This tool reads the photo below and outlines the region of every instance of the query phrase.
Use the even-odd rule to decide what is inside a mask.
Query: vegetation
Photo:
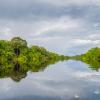
[[[100,48],[96,47],[97,48],[93,48],[89,50],[89,51],[84,54],[79,55],[70,57],[70,59],[79,60],[90,65],[90,69],[91,68],[94,70],[98,71],[100,68]]]
[[[27,75],[27,71],[37,72],[42,70],[46,68],[49,64],[53,64],[59,61],[62,61],[70,59],[77,60],[79,60],[86,63],[90,65],[90,66],[93,70],[97,70],[98,71],[100,67],[100,48],[93,48],[89,50],[89,51],[84,54],[79,55],[75,56],[70,56],[70,57],[62,55],[59,55],[57,54],[46,50],[45,48],[34,45],[32,47],[28,47],[27,44],[26,40],[24,40],[19,37],[14,37],[16,38],[11,39],[11,41],[0,40],[0,78],[9,77],[10,77],[15,81],[19,81]]]
[[[27,71],[30,71],[28,70],[35,72],[37,72],[44,69],[44,68],[48,66],[47,65],[55,63],[59,61],[68,60],[69,57],[68,56],[58,55],[58,54],[47,51],[45,48],[37,46],[28,47],[27,44],[26,40],[24,40],[19,37],[14,37],[16,38],[11,39],[11,41],[0,40],[0,76],[1,78],[6,77],[10,77],[14,80],[16,81],[20,81],[20,79],[26,76]]]

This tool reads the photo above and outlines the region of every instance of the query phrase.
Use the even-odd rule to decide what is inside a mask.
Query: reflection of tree
[[[27,71],[37,72],[44,69],[46,67],[50,64],[52,64],[56,62],[62,60],[60,61],[67,60],[68,58],[68,56],[58,55],[58,54],[47,51],[45,48],[37,46],[28,47],[27,44],[26,40],[24,40],[19,37],[16,37],[14,38],[10,41],[0,40],[0,76],[1,78],[6,77],[11,77],[12,79],[16,81],[20,81],[22,78],[26,77],[27,73]]]
[[[94,48],[93,48],[89,50],[89,51],[84,54],[71,57],[71,59],[79,60],[89,65],[91,69],[98,71],[100,68],[100,48],[96,48],[98,47]]]
[[[20,55],[20,49],[18,48],[14,48],[14,52],[17,56]]]
[[[12,79],[17,82],[19,82],[21,79],[26,77],[27,76],[27,72],[29,71],[36,72],[43,71],[49,64],[53,64],[57,62],[58,61],[50,61],[49,63],[49,61],[46,63],[44,63],[40,65],[34,66],[27,64],[21,64],[17,62],[16,64],[6,62],[5,64],[1,64],[0,67],[0,78],[10,77]]]
[[[98,71],[100,67],[100,48],[93,48],[89,50],[89,51],[84,54],[70,57],[61,55],[47,51],[45,48],[37,46],[28,47],[27,44],[26,40],[24,40],[19,37],[15,37],[10,41],[0,40],[0,77],[2,78],[7,77],[11,77],[13,80],[18,82],[19,81],[27,76],[27,72],[29,71],[36,72],[44,70],[49,64],[53,64],[57,62],[57,61],[61,61],[70,59],[79,60],[88,64],[89,64],[91,69],[96,70]]]

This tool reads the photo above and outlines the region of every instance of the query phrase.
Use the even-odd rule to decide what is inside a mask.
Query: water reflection
[[[90,65],[88,66],[93,70],[99,71],[100,67],[100,62],[98,61],[94,61],[96,62],[86,63]]]
[[[70,60],[69,61],[61,62],[58,63],[53,65],[49,65],[47,68],[46,66],[44,71],[34,72],[31,71],[33,70],[26,70],[26,72],[25,72],[27,76],[24,77],[26,78],[21,79],[20,82],[17,82],[13,81],[9,78],[4,78],[0,80],[0,99],[3,100],[99,100],[100,98],[99,92],[100,90],[100,84],[99,86],[100,78],[100,73],[95,71],[90,70],[87,65],[78,61],[74,61]],[[13,77],[10,76],[13,80],[21,77],[21,75],[25,75],[25,74],[21,74],[22,68],[21,63],[19,68],[18,71],[13,72]],[[15,70],[13,69],[12,69],[13,71]],[[5,95],[6,93],[6,97]],[[14,77],[15,76],[17,77]]]
[[[20,70],[20,64],[17,62],[14,67],[14,71],[17,72]]]
[[[22,64],[17,61],[17,62],[12,63],[8,62],[2,63],[4,64],[0,64],[0,78],[10,77],[11,79],[17,82],[19,82],[19,81],[27,76],[27,73],[28,71],[35,72],[43,71],[48,65],[56,63],[58,61],[54,61],[50,62],[52,61],[45,63],[41,64],[41,66],[39,65],[40,66],[36,65],[38,66],[33,66],[25,63],[23,64]]]
[[[88,61],[87,59],[86,61],[82,61],[84,63],[88,64],[88,66],[91,70],[96,70],[96,71],[99,71],[100,68],[100,60],[92,60],[92,61]],[[80,60],[81,61],[81,60]]]
[[[35,72],[43,71],[45,68],[51,64],[54,64],[58,61],[51,61],[53,62],[44,63],[40,66],[31,66],[27,64],[20,64],[19,62],[13,63],[8,62],[7,64],[7,62],[4,64],[0,64],[0,78],[10,77],[11,79],[17,82],[19,82],[19,81],[27,76],[27,73],[28,71]],[[88,67],[92,69],[93,70],[99,71],[100,66],[100,62],[98,61],[94,61],[93,63],[93,60],[90,64],[90,62],[83,62],[90,65]]]

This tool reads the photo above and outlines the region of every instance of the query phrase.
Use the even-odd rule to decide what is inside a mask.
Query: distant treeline
[[[68,59],[68,57],[67,56],[59,55],[55,53],[47,51],[45,48],[41,47],[35,45],[31,47],[28,47],[27,44],[26,40],[24,40],[19,37],[17,37],[13,38],[11,41],[1,40],[0,41],[0,62],[1,64],[7,62],[14,63],[19,62],[21,64],[29,64],[31,66],[36,65],[34,66],[38,66],[44,63],[51,62],[55,61]]]
[[[0,78],[9,77],[10,77],[15,81],[19,81],[23,78],[26,77],[28,71],[37,72],[45,69],[48,65],[53,64],[59,61],[70,60],[78,60],[88,64],[93,70],[97,70],[98,71],[100,67],[100,48],[93,48],[89,50],[89,51],[84,54],[73,56],[68,56],[60,55],[56,53],[51,52],[42,47],[34,45],[30,47],[27,46],[27,41],[22,39],[19,37],[14,37],[14,38],[10,40],[12,41],[0,40]]]
[[[73,56],[70,57],[70,59],[77,60],[81,61],[90,65],[90,66],[93,70],[97,70],[97,72],[100,68],[100,48],[96,47],[97,48],[92,48],[89,50],[84,54]]]

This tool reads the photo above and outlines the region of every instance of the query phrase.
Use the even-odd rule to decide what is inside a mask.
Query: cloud
[[[34,19],[34,21],[45,18],[44,19],[49,17],[49,18],[65,16],[69,15],[74,18],[75,17],[88,17],[89,13],[91,16],[92,17],[93,16],[97,17],[97,14],[93,15],[92,12],[93,11],[95,13],[100,10],[100,8],[94,4],[97,3],[98,5],[98,0],[94,1],[95,0],[54,0],[56,1],[50,0],[21,0],[22,1],[18,0],[1,0],[0,3],[0,18],[3,19],[15,20],[24,21],[24,22],[27,21],[33,21]]]
[[[16,22],[12,22],[12,23],[8,21],[7,23],[8,23],[6,26],[6,22],[2,24],[5,24],[3,25],[4,26],[0,25],[1,32],[0,30],[1,36],[4,35],[4,36],[8,34],[8,35],[13,34],[12,36],[15,35],[20,35],[25,36],[26,34],[26,37],[35,37],[36,39],[36,36],[49,36],[51,35],[52,37],[52,34],[58,37],[60,35],[61,37],[62,33],[68,34],[66,33],[70,31],[70,30],[74,30],[79,28],[81,26],[80,23],[81,25],[80,21],[71,19],[70,17],[65,17],[67,16],[63,17],[57,18],[42,20],[40,20],[36,22],[32,23],[28,22],[29,23],[18,22],[14,23]]]
[[[91,44],[95,44],[93,45],[100,44],[100,40],[91,40],[79,39],[74,39],[76,40],[72,40],[76,42],[74,43],[77,43],[78,45]]]
[[[35,44],[46,47],[48,49],[52,51],[54,51],[61,54],[66,54],[66,55],[70,54],[81,53],[94,46],[100,46],[100,16],[100,0],[0,0],[0,39],[10,39],[15,36],[19,36],[27,40],[30,46]],[[57,79],[55,76],[54,79],[48,80],[46,80],[50,78],[46,77],[43,77],[40,75],[38,80],[36,76],[33,80],[33,78],[27,82],[24,80],[21,82],[24,84],[20,84],[22,83],[16,85],[15,83],[7,81],[1,82],[1,86],[2,86],[0,89],[4,90],[3,93],[7,92],[8,96],[19,96],[21,95],[19,91],[22,89],[23,92],[20,92],[24,95],[28,94],[24,87],[30,86],[34,86],[32,87],[28,87],[27,90],[33,94],[33,90],[38,90],[34,93],[45,95],[44,93],[47,93],[47,95],[50,95],[50,93],[56,95],[62,94],[66,95],[66,91],[71,97],[74,89],[74,93],[82,91],[84,92],[84,90],[81,90],[82,88],[79,89],[79,85],[78,85],[75,79],[74,81],[74,85],[77,87],[73,87],[69,85],[71,84],[66,82],[69,87],[68,86],[66,90],[66,83],[64,85],[62,80],[60,80],[61,87],[59,87],[59,83],[55,86],[54,84],[58,82],[59,80],[65,77],[64,81],[68,75],[69,73],[70,75],[68,76],[72,77],[70,73],[72,70],[70,70],[72,69],[66,70],[70,72],[68,73],[63,76],[62,75],[61,77],[62,73],[60,68],[58,75],[57,74],[58,80],[54,80]],[[76,73],[73,74],[74,80],[76,77],[79,78],[86,78],[87,76],[92,80],[88,80],[93,82],[92,77],[94,77],[100,76],[99,74],[95,73],[89,73],[85,72],[83,73],[79,72]],[[99,82],[98,79],[94,78],[94,83],[95,81]],[[51,85],[47,84],[52,80]],[[51,75],[55,75],[54,71],[53,74],[49,74]],[[76,72],[76,70],[75,70],[72,72]],[[52,83],[53,85],[54,87],[52,88]],[[67,91],[69,88],[71,90]],[[84,85],[83,80],[81,86],[83,83]],[[91,88],[90,83],[89,86]],[[64,86],[62,89],[62,85]],[[23,88],[19,88],[22,86]],[[46,92],[49,91],[50,89],[50,92]],[[16,91],[13,93],[11,92]],[[10,95],[8,93],[9,91]],[[41,91],[39,90],[42,89]]]
[[[23,5],[25,8],[25,6],[29,6],[35,4],[39,4],[37,5],[42,4],[48,4],[52,5],[61,6],[73,4],[79,5],[83,5],[86,4],[84,5],[89,4],[96,4],[100,3],[100,1],[98,0],[54,0],[56,1],[50,0],[37,0],[39,1],[35,0],[34,1],[32,0],[20,0],[22,1],[18,0],[6,0],[8,1],[4,0],[1,0],[0,3],[1,4],[3,4],[1,5],[5,7],[6,6],[10,7],[8,6],[12,7],[10,6],[14,7],[19,6],[17,5],[22,6],[23,9]],[[24,6],[23,4],[24,2]]]
[[[40,29],[36,31],[36,35],[41,35],[43,32],[44,34],[47,33],[47,34],[51,31],[52,32],[53,31],[57,32],[55,31],[59,32],[62,31],[60,32],[67,31],[73,29],[78,28],[80,24],[77,20],[74,20],[69,17],[60,17],[62,18],[57,18],[45,21],[41,22],[43,23],[39,23],[40,25],[39,26],[41,27],[37,27]],[[51,33],[51,34],[55,34],[53,33],[55,32]]]
[[[100,39],[100,34],[99,33],[97,34],[92,34],[86,37],[86,38],[96,41],[96,40],[99,41]]]
[[[29,44],[29,45],[36,44],[43,46],[49,49],[50,50],[57,51],[58,53],[62,53],[69,49],[69,50],[73,47],[75,48],[82,45],[82,46],[91,45],[89,46],[96,45],[98,46],[100,41],[99,40],[98,36],[94,36],[89,37],[88,36],[100,33],[100,28],[99,30],[100,24],[100,17],[99,19],[100,13],[99,14],[100,9],[99,4],[99,0],[54,0],[27,0],[1,0],[0,3],[0,39],[10,39],[15,36],[19,36],[27,40]],[[94,39],[93,37],[94,37],[96,38]]]
[[[54,0],[56,1],[50,0],[39,0],[42,2],[50,3],[57,6],[64,6],[72,4],[81,5],[85,5],[83,4],[87,5],[85,4],[91,4],[98,3],[99,0],[93,1],[95,0]]]

